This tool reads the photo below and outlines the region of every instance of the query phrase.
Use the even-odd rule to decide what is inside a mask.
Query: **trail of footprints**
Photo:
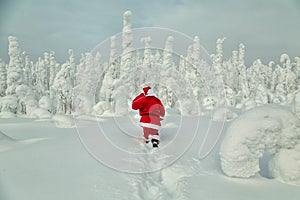
[[[130,176],[130,181],[133,190],[132,194],[134,199],[160,200],[171,199],[178,199],[182,200],[187,199],[187,194],[185,191],[185,177],[188,177],[192,175],[192,172],[188,172],[186,168],[177,164],[174,164],[166,168],[162,169],[155,172],[147,172]],[[160,153],[158,157],[150,156],[148,149],[144,149],[145,154],[146,153],[144,158],[140,160],[146,168],[144,169],[149,169],[149,164],[155,165],[156,168],[166,155]]]

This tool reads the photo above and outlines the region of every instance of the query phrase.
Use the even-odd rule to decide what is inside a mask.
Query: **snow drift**
[[[243,114],[239,117],[228,127],[227,132],[221,145],[220,150],[221,167],[226,175],[231,176],[247,178],[253,176],[260,171],[259,164],[260,159],[263,157],[264,153],[268,153],[275,156],[271,159],[269,173],[274,177],[289,183],[300,183],[300,177],[299,162],[300,121],[295,115],[287,109],[283,107],[274,106],[270,105],[253,109]],[[284,160],[288,157],[288,162]],[[293,168],[292,172],[289,171]]]
[[[31,144],[44,140],[44,138],[35,138],[23,140],[18,140],[7,135],[1,131],[0,132],[0,153],[3,152],[13,149],[19,146],[27,145]]]
[[[17,142],[14,139],[8,136],[1,131],[0,132],[0,152],[6,151],[6,150],[10,149],[10,147],[14,145]]]

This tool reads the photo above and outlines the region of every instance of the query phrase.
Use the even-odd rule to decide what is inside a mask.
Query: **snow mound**
[[[286,152],[282,149],[292,149],[299,143],[300,133],[300,121],[293,113],[283,107],[272,105],[268,106],[260,107],[248,111],[240,116],[230,124],[220,148],[221,167],[225,174],[229,176],[242,177],[247,178],[253,176],[260,171],[259,165],[259,161],[263,156],[264,153],[274,154],[279,151]],[[298,175],[300,175],[300,171],[297,171]],[[276,157],[281,157],[280,154]],[[276,162],[278,158],[273,161]]]
[[[43,109],[39,108],[36,109],[28,115],[30,116],[28,117],[33,118],[51,118],[52,114],[47,111]]]
[[[6,111],[4,112],[0,112],[0,118],[16,118],[17,116],[17,115],[11,112]]]
[[[278,153],[270,160],[269,165],[269,171],[271,176],[285,183],[291,184],[298,185],[300,186],[300,144],[299,144],[293,149],[280,149]]]
[[[103,122],[106,120],[102,118],[97,116],[91,115],[82,115],[74,116],[73,114],[73,117],[76,117],[76,120],[80,120],[93,121]]]
[[[56,126],[56,127],[61,128],[71,128],[75,127],[75,125],[74,120],[72,116],[59,115],[55,115],[52,119],[53,119],[54,123]]]
[[[238,116],[236,113],[231,110],[227,108],[219,108],[215,110],[213,114],[213,121],[230,121],[234,119]]]

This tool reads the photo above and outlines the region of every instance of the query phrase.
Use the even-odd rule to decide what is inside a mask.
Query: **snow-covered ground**
[[[159,150],[154,151],[141,142],[141,131],[137,125],[137,120],[133,112],[128,118],[120,118],[106,117],[96,118],[85,116],[75,117],[74,122],[70,116],[59,116],[37,120],[23,118],[1,119],[0,146],[0,200],[63,200],[70,199],[75,200],[90,199],[179,199],[230,200],[234,199],[279,200],[286,199],[295,200],[300,198],[300,190],[299,186],[282,183],[280,180],[267,178],[263,173],[257,173],[251,178],[235,178],[226,176],[222,171],[219,151],[223,138],[229,135],[228,130],[233,130],[233,124],[242,119],[249,119],[249,114],[240,116],[228,126],[230,122],[226,122],[222,136],[213,150],[205,159],[199,159],[199,149],[207,132],[214,131],[213,127],[221,124],[223,122],[216,121],[212,122],[210,117],[182,117],[175,113],[168,116],[165,127],[161,132],[161,145]],[[242,122],[240,128],[245,133],[255,125],[254,121],[252,126],[244,126]],[[283,157],[288,152],[282,152],[275,158],[282,161]],[[252,116],[259,116],[261,111],[256,115],[252,111]],[[260,122],[257,118],[255,122]]]

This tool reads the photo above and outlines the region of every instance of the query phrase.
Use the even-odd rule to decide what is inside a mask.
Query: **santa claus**
[[[165,110],[163,105],[159,99],[158,99],[153,91],[150,86],[148,86],[143,88],[143,92],[140,94],[133,100],[132,105],[132,109],[137,110],[139,110],[139,113],[141,117],[140,121],[140,125],[143,127],[144,137],[146,143],[152,142],[153,147],[158,147],[159,142],[159,140],[160,142],[158,130],[159,131],[161,127],[161,121],[165,115]]]

